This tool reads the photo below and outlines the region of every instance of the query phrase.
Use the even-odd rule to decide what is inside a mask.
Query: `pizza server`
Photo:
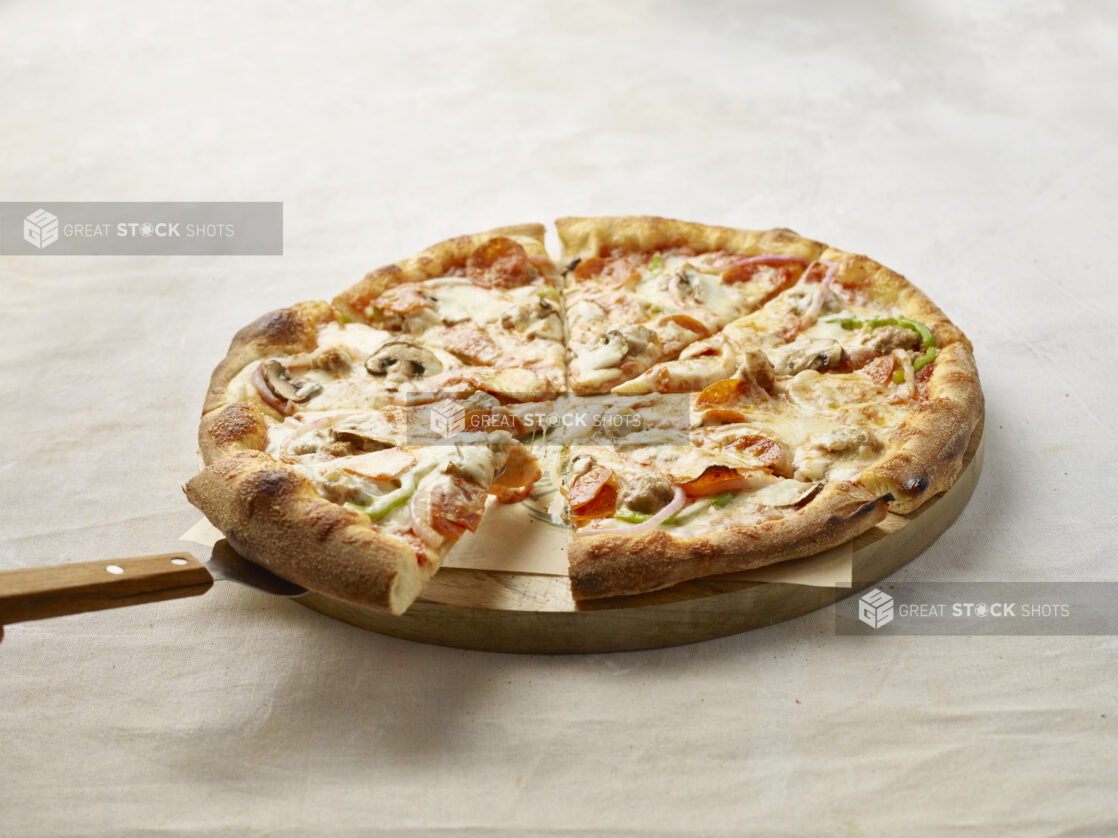
[[[242,557],[223,539],[214,544],[209,561],[201,562],[188,551],[138,557],[0,571],[0,626],[13,623],[200,595],[208,591],[217,580],[236,581],[267,593],[285,597],[297,597],[306,593],[306,589],[285,580]]]

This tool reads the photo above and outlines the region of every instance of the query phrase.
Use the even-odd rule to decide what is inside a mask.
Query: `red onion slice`
[[[409,502],[408,507],[410,519],[410,528],[429,547],[436,548],[442,544],[444,537],[433,528],[430,522],[430,506],[429,501],[430,485],[416,490]]]
[[[821,282],[819,291],[811,307],[804,315],[801,328],[806,328],[815,322],[825,302],[827,294],[835,278],[836,272],[836,263],[825,260],[818,260],[818,264],[826,265],[828,269],[824,278]]]
[[[273,394],[263,376],[263,361],[256,366],[251,377],[251,382],[258,393],[264,402],[282,414],[288,415],[292,412],[290,403],[285,400],[280,400]]]
[[[574,537],[582,537],[603,534],[622,534],[628,536],[639,535],[657,528],[662,523],[681,510],[686,502],[686,496],[682,488],[676,486],[673,498],[670,502],[654,515],[642,523],[628,526],[589,529],[585,528],[575,530]]]
[[[727,269],[735,266],[760,263],[781,262],[795,262],[806,266],[810,262],[805,258],[792,255],[770,255],[768,256],[759,256],[736,260],[730,263]]]

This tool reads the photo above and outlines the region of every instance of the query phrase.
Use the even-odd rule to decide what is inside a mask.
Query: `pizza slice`
[[[218,457],[184,487],[188,498],[223,532],[235,549],[285,578],[343,600],[399,614],[409,606],[464,532],[477,530],[490,495],[501,504],[522,501],[541,472],[532,455],[505,430],[464,431],[435,444],[408,445],[406,408],[393,406],[377,410],[300,413],[272,423],[253,408],[245,413],[245,431],[239,439],[225,438]],[[461,407],[499,414],[495,398],[471,397]]]
[[[531,456],[512,436],[525,430],[503,403],[525,406],[561,391],[564,381],[562,333],[555,284],[558,277],[542,246],[543,227],[528,224],[450,240],[373,273],[334,300],[303,303],[266,315],[239,332],[212,376],[198,437],[206,469],[186,486],[188,496],[241,552],[289,579],[349,601],[397,613],[408,605],[463,532],[478,526],[488,493],[507,503],[522,499],[540,472]],[[443,406],[442,424],[419,427],[405,421],[415,405]]]
[[[418,345],[435,354],[439,361],[427,375],[435,387],[475,385],[480,389],[497,393],[506,401],[529,401],[555,397],[565,389],[565,349],[559,291],[559,276],[543,245],[544,228],[539,225],[521,225],[443,242],[411,259],[372,271],[360,282],[332,301],[342,320],[341,331],[355,327],[393,334],[395,344]],[[398,376],[405,370],[389,355],[374,374]]]
[[[556,222],[567,267],[564,300],[568,329],[569,382],[575,394],[603,394],[660,362],[676,358],[688,345],[719,332],[725,325],[756,308],[801,277],[812,264],[823,246],[784,230],[748,232],[655,218],[566,218]]]
[[[952,484],[961,466],[963,452],[982,412],[982,395],[969,341],[930,300],[898,274],[864,257],[829,249],[797,281],[758,310],[735,320],[719,333],[689,346],[678,359],[655,365],[641,375],[614,388],[616,393],[632,396],[656,392],[701,392],[710,400],[719,389],[729,393],[728,379],[745,381],[770,390],[775,386],[805,415],[839,423],[848,407],[866,413],[885,452],[860,479],[875,491],[893,495],[890,510],[904,514]]]
[[[884,519],[888,496],[878,496],[853,482],[807,480],[775,474],[755,451],[710,448],[658,446],[650,449],[620,449],[610,446],[575,446],[569,451],[567,489],[573,535],[569,550],[571,586],[576,601],[642,593],[705,576],[747,570],[819,552],[849,540]],[[759,450],[782,447],[782,442],[753,433],[751,442]]]

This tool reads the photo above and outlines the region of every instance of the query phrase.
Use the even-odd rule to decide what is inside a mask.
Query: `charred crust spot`
[[[928,488],[930,481],[926,474],[910,477],[904,482],[903,487],[906,491],[914,495],[918,495]]]

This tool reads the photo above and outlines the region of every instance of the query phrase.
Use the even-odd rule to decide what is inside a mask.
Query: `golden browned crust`
[[[984,410],[984,401],[972,352],[968,343],[959,341],[943,348],[937,356],[928,385],[928,399],[914,410],[888,440],[886,455],[860,477],[860,482],[871,491],[892,493],[895,499],[890,505],[891,511],[902,514],[912,511],[929,498],[949,488],[962,470],[965,451]]]
[[[198,439],[203,462],[208,465],[236,451],[249,450],[264,450],[267,445],[267,426],[260,408],[247,402],[235,402],[218,407],[203,415],[199,429]]]
[[[187,496],[226,537],[235,549],[284,578],[327,595],[362,606],[398,614],[407,608],[436,569],[430,562],[421,567],[415,552],[407,543],[373,529],[366,516],[323,499],[305,477],[262,452],[245,450],[231,453],[203,470],[183,487]]]
[[[577,601],[659,590],[684,581],[722,573],[739,572],[813,554],[841,544],[879,523],[886,515],[889,496],[875,497],[863,488],[849,483],[829,484],[813,501],[790,515],[746,527],[734,527],[696,538],[677,538],[662,528],[639,536],[613,535],[583,536],[572,541],[569,551],[572,592]]]
[[[482,244],[498,236],[512,239],[524,247],[529,257],[537,257],[550,263],[544,244],[545,227],[539,224],[524,224],[498,228],[486,232],[461,236],[438,243],[407,259],[381,267],[369,273],[360,281],[334,298],[332,305],[345,316],[359,322],[368,322],[368,315],[372,301],[394,286],[410,282],[418,282],[445,275],[452,270],[463,267],[471,254]]]
[[[686,246],[700,252],[723,250],[744,255],[779,254],[800,256],[809,260],[817,258],[824,248],[823,244],[802,237],[788,229],[774,229],[763,231],[742,230],[650,216],[627,217],[572,217],[557,219],[556,225],[563,250],[563,260],[608,255],[612,250],[622,248],[633,251],[646,252]]]

